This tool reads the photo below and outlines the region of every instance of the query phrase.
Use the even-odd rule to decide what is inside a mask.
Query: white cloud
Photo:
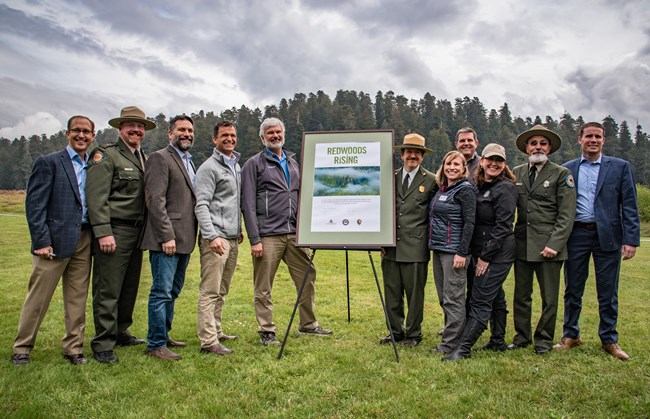
[[[15,126],[11,127],[0,128],[0,137],[12,140],[23,135],[30,136],[34,134],[39,135],[44,133],[48,134],[52,134],[65,128],[65,123],[59,120],[51,114],[47,112],[36,112],[35,114],[27,116],[17,123]]]
[[[513,115],[529,116],[591,113],[595,119],[611,114],[618,122],[633,115],[650,127],[650,96],[640,94],[649,77],[643,66],[648,64],[650,11],[643,0],[518,1],[456,0],[446,2],[371,0],[358,1],[282,0],[275,2],[231,2],[224,0],[186,0],[182,5],[171,2],[117,0],[73,2],[62,0],[41,0],[34,2],[7,0],[0,5],[0,128],[13,129],[36,111],[45,112],[64,122],[73,113],[91,116],[99,130],[126,105],[135,104],[151,116],[208,111],[240,106],[257,107],[274,104],[298,92],[307,94],[321,90],[333,97],[339,89],[363,91],[373,96],[379,90],[418,99],[427,91],[439,98],[478,97],[489,110],[508,102]]]

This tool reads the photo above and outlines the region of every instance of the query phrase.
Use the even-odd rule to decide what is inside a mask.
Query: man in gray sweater
[[[240,210],[240,168],[238,161],[240,154],[234,151],[237,143],[236,129],[233,123],[228,121],[220,121],[214,128],[213,140],[215,147],[212,156],[201,165],[196,174],[195,183],[196,205],[195,212],[200,228],[201,278],[198,302],[198,336],[201,342],[201,352],[219,355],[226,355],[234,352],[219,343],[226,340],[236,340],[237,336],[224,334],[221,327],[222,309],[234,274],[238,253],[238,245],[243,240]]]

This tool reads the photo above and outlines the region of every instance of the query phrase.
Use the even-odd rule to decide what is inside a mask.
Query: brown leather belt
[[[574,221],[574,228],[580,228],[586,230],[592,231],[597,229],[597,227],[596,223],[588,223],[580,222],[576,221],[575,223]]]

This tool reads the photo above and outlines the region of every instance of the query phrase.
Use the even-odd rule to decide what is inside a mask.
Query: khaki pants
[[[275,332],[275,324],[273,320],[272,286],[280,261],[284,261],[288,268],[296,289],[299,290],[309,265],[309,253],[307,249],[295,247],[295,234],[290,235],[281,235],[262,237],[261,241],[263,246],[263,256],[258,258],[253,257],[254,277],[254,301],[256,316],[259,325],[258,332]],[[307,276],[307,280],[299,304],[299,329],[315,329],[318,325],[314,313],[314,284],[316,277],[315,268],[311,264]]]
[[[219,255],[210,249],[210,240],[200,239],[200,248],[201,278],[198,301],[198,330],[197,334],[201,342],[201,347],[209,347],[219,342],[217,336],[222,332],[221,323],[223,306],[230,287],[236,266],[238,254],[238,239],[225,239],[226,249],[223,255]]]
[[[89,230],[83,230],[80,236],[75,253],[69,259],[46,259],[36,256],[32,258],[33,268],[30,279],[27,295],[21,311],[17,334],[14,344],[14,354],[29,354],[34,346],[39,328],[46,314],[53,295],[61,278],[63,295],[65,325],[66,333],[62,341],[63,350],[64,354],[72,355],[82,353],[85,327],[85,312],[90,278],[91,264],[91,235]]]

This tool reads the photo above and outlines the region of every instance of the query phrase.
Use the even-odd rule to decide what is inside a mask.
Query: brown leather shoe
[[[234,335],[228,335],[221,333],[219,333],[217,337],[219,341],[226,341],[237,340],[238,338],[238,336]]]
[[[210,353],[218,355],[226,355],[230,354],[234,352],[233,350],[227,348],[221,344],[217,343],[208,347],[201,347],[201,352],[204,353]]]
[[[182,341],[176,341],[169,337],[166,343],[167,347],[186,347],[186,343]]]
[[[561,339],[561,341],[553,346],[554,351],[555,350],[566,350],[582,345],[582,341],[579,337],[574,339],[575,338],[566,337],[566,336]]]
[[[630,356],[622,350],[618,344],[619,343],[611,343],[609,344],[603,344],[602,346],[603,350],[604,350],[616,358],[623,361],[626,361],[630,359]]]
[[[181,356],[173,352],[166,347],[161,347],[150,350],[144,351],[149,355],[157,358],[162,360],[171,361],[177,361],[183,358]]]

